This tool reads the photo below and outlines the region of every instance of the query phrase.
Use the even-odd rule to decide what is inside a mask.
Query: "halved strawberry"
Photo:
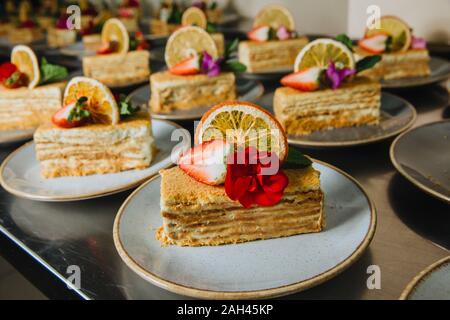
[[[96,53],[100,55],[103,55],[113,53],[113,51],[109,43],[105,43],[107,44],[103,44],[97,49]]]
[[[281,79],[281,84],[285,86],[289,87],[303,91],[313,91],[318,89],[320,85],[319,79],[322,69],[318,67],[313,67],[294,73],[290,74],[286,76]]]
[[[247,33],[248,40],[249,39],[255,41],[263,42],[269,40],[270,32],[270,27],[268,26],[262,26],[254,29]]]
[[[191,75],[198,74],[200,71],[200,59],[196,56],[195,56],[182,61],[176,65],[169,69],[169,70],[172,74],[179,75]]]
[[[0,82],[2,82],[10,77],[13,73],[17,71],[17,69],[16,65],[10,62],[6,62],[0,65]]]
[[[198,181],[210,185],[218,185],[224,182],[227,170],[227,158],[231,148],[224,140],[213,140],[205,142],[190,149],[185,154],[181,156],[178,162],[179,167],[187,174]]]
[[[386,45],[389,35],[385,33],[379,33],[374,35],[373,35],[363,39],[358,42],[358,46],[366,51],[370,53],[377,54],[383,53],[386,49]]]
[[[8,78],[3,81],[3,84],[6,88],[11,89],[15,89],[27,85],[27,76],[23,73],[19,71],[14,71]]]
[[[52,122],[56,125],[63,128],[71,128],[80,126],[84,124],[86,120],[90,117],[90,112],[85,109],[87,98],[85,97],[81,97],[75,102],[67,105],[62,108],[54,114],[52,118]]]

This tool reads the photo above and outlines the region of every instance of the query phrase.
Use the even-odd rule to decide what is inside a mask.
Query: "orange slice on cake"
[[[112,19],[107,20],[104,25],[102,29],[101,37],[102,43],[106,44],[109,43],[113,43],[117,46],[116,49],[116,53],[124,54],[128,52],[129,48],[129,35],[127,30],[123,23],[119,19],[115,18],[110,18]]]
[[[193,7],[189,8],[183,13],[182,18],[182,25],[185,26],[197,26],[203,29],[206,29],[207,25],[207,18],[204,12],[200,9],[196,7]]]
[[[253,28],[264,26],[269,26],[276,30],[282,26],[286,27],[288,30],[293,31],[295,30],[295,22],[293,17],[289,10],[282,6],[278,5],[268,5],[261,10],[257,15],[255,19],[254,18]]]
[[[275,152],[282,162],[288,154],[288,144],[286,135],[280,123],[266,110],[254,104],[238,101],[232,101],[230,102],[224,102],[212,108],[203,115],[197,128],[195,134],[195,143],[200,144],[204,142],[218,139],[222,139],[233,145],[244,147],[252,146],[261,151],[266,151]]]
[[[318,67],[323,69],[327,68],[331,61],[339,64],[343,67],[353,69],[355,68],[355,62],[353,54],[345,45],[338,41],[331,39],[326,39],[322,38],[313,41],[306,45],[299,53],[294,64],[295,73],[309,68]]]
[[[409,49],[411,45],[412,38],[411,29],[408,24],[399,18],[394,16],[382,16],[380,19],[380,23],[379,28],[366,29],[365,34],[365,38],[381,33],[386,33],[392,37],[392,51],[405,51]]]
[[[120,115],[118,106],[114,97],[110,89],[100,82],[94,79],[85,77],[75,77],[67,85],[64,93],[63,102],[63,106],[76,102],[79,98],[84,97],[88,98],[87,105],[87,110],[90,112],[92,121],[95,123],[111,124],[112,125],[118,124],[120,120]]]
[[[195,26],[187,26],[179,29],[170,36],[167,42],[165,52],[165,60],[168,67],[170,68],[189,58],[200,54],[205,51],[215,59],[218,59],[218,50],[212,37],[202,28]]]
[[[28,88],[32,89],[38,85],[40,81],[40,70],[38,60],[35,54],[31,48],[27,46],[23,45],[18,45],[13,48],[11,55],[11,62],[16,65],[19,71],[25,74],[27,78],[28,84]]]

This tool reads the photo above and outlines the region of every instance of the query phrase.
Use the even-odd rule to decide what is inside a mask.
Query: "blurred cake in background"
[[[57,0],[42,0],[39,6],[38,11],[38,15],[36,19],[38,24],[42,29],[47,30],[50,28],[53,28],[57,20],[57,18],[59,14],[59,5]]]
[[[139,19],[141,15],[140,0],[123,0],[120,5],[117,12],[118,17],[122,22],[125,26],[128,32],[135,32],[139,30]]]
[[[223,101],[234,100],[236,96],[235,76],[232,71],[239,71],[237,67],[244,67],[236,61],[230,60],[233,52],[237,47],[237,39],[227,47],[223,56],[219,55],[217,47],[212,37],[202,28],[195,26],[187,26],[179,29],[170,36],[165,49],[165,60],[169,70],[155,73],[150,78],[151,91],[150,108],[154,113],[169,113],[175,110],[186,110],[210,106]]]
[[[62,14],[60,18],[56,22],[55,26],[48,28],[47,33],[47,42],[49,46],[53,48],[56,47],[61,47],[69,45],[75,43],[77,34],[75,30],[70,30],[68,24],[67,26],[67,21],[69,17],[67,14]]]
[[[356,63],[353,52],[352,43],[350,39],[344,35],[339,35],[338,40],[330,39],[318,39],[305,46],[297,56],[294,67],[295,73],[285,76],[281,81],[282,87],[275,90],[273,106],[275,115],[287,133],[293,135],[306,135],[318,131],[362,125],[377,125],[380,119],[381,89],[379,82],[359,75],[372,67],[381,60],[381,56],[368,56]]]
[[[138,32],[130,38],[128,32],[122,22],[116,18],[111,18],[104,24],[101,35],[102,46],[97,50],[97,54],[92,56],[85,56],[83,59],[83,72],[85,76],[96,79],[109,86],[119,86],[142,82],[148,79],[150,72],[150,64],[149,66],[150,55],[147,43],[140,32]]]
[[[268,72],[291,69],[298,53],[308,42],[307,37],[299,37],[295,30],[295,22],[290,12],[284,7],[277,5],[269,5],[262,9],[257,15],[253,24],[253,30],[247,33],[249,41],[241,41],[239,48],[239,61],[247,66],[247,72]]]
[[[383,16],[380,20],[380,24],[379,28],[368,29],[365,31],[364,38],[359,41],[358,46],[355,50],[359,59],[372,54],[380,54],[382,57],[382,61],[372,69],[366,71],[361,75],[376,79],[383,79],[387,80],[403,78],[428,76],[430,74],[429,61],[430,59],[425,40],[414,36],[410,27],[403,21],[397,17],[391,16]]]
[[[12,51],[10,62],[6,62],[0,65],[0,130],[23,129],[31,129],[36,127],[48,118],[61,107],[62,91],[66,85],[65,81],[68,75],[67,69],[61,66],[50,64],[44,59],[39,63],[35,54],[29,47],[22,45],[17,45]]]
[[[8,39],[10,43],[15,44],[27,44],[44,39],[44,34],[42,30],[35,21],[32,17],[32,6],[28,0],[22,0],[19,5],[18,14],[18,19],[17,23],[8,30]]]

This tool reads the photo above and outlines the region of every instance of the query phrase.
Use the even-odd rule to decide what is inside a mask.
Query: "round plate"
[[[367,125],[343,128],[315,132],[311,134],[302,136],[300,135],[288,135],[288,142],[295,145],[310,147],[334,147],[353,146],[366,144],[384,140],[397,135],[411,127],[415,121],[417,116],[415,109],[409,102],[393,94],[381,92],[381,116],[379,125],[373,126]],[[268,106],[269,102],[263,105]]]
[[[24,141],[32,138],[35,130],[34,128],[32,129],[26,129],[2,130],[0,132],[0,145],[10,144]]]
[[[400,79],[388,80],[382,80],[380,81],[382,88],[404,88],[431,84],[446,80],[450,77],[450,62],[440,58],[435,57],[431,57],[429,64],[431,73],[429,76],[421,77],[404,78]]]
[[[36,158],[34,142],[27,143],[9,155],[2,164],[0,170],[0,182],[4,189],[17,196],[40,201],[66,201],[83,200],[112,194],[124,191],[134,187],[158,173],[162,169],[172,166],[171,155],[172,149],[178,145],[178,141],[172,141],[171,136],[174,129],[182,129],[176,124],[159,120],[152,120],[152,128],[158,152],[150,167],[142,170],[132,170],[109,174],[78,177],[64,177],[48,179],[42,178],[40,174],[40,166]],[[180,143],[185,147],[189,146],[191,137],[185,136]]]
[[[160,176],[156,176],[132,193],[119,210],[115,220],[113,234],[116,247],[124,262],[135,272],[146,280],[162,288],[178,294],[200,298],[237,299],[264,298],[286,295],[300,291],[321,283],[337,275],[353,263],[367,248],[375,232],[376,218],[375,208],[364,190],[353,178],[336,168],[315,160],[314,167],[321,172],[321,187],[325,194],[325,212],[327,219],[325,230],[319,233],[306,234],[282,238],[220,246],[194,247],[162,247],[159,241],[155,239],[155,232],[162,224],[160,213]]]
[[[239,77],[252,80],[271,81],[275,81],[280,79],[286,75],[290,73],[294,72],[293,68],[287,68],[289,69],[285,69],[275,70],[271,72],[243,72],[238,74]]]
[[[260,82],[243,79],[236,79],[236,87],[239,100],[253,102],[257,101],[264,93],[264,87]],[[152,113],[152,118],[158,119],[179,120],[189,120],[200,119],[206,111],[208,111],[213,105],[199,108],[184,110],[175,110],[169,113]],[[128,98],[133,104],[141,106],[143,105],[147,106],[150,99],[150,85],[145,85],[131,92]]]
[[[437,198],[450,203],[450,120],[437,122],[418,127],[406,132],[395,139],[390,148],[390,157],[392,162],[395,167],[405,178],[424,191]]]
[[[400,298],[402,300],[450,300],[450,257],[447,257],[433,264],[425,269],[410,282],[403,292]]]
[[[82,60],[83,57],[87,56],[96,55],[95,51],[88,51],[84,49],[83,41],[79,41],[75,43],[58,49],[59,52],[64,55],[76,57]]]

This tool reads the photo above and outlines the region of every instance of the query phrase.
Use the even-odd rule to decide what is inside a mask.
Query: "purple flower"
[[[424,38],[414,37],[413,35],[412,39],[411,48],[414,49],[426,49],[427,45],[426,40]]]
[[[197,0],[192,3],[192,7],[196,7],[202,10],[205,10],[206,8],[206,3],[203,1]]]
[[[201,73],[206,74],[210,77],[214,77],[220,74],[221,70],[220,64],[222,59],[220,58],[216,60],[215,60],[205,51],[204,50],[201,66]]]
[[[345,79],[347,77],[356,74],[356,70],[347,68],[337,69],[334,62],[331,62],[326,70],[326,76],[330,82],[331,84],[331,88],[334,90],[338,88]]]
[[[278,29],[276,35],[279,40],[286,40],[290,38],[291,36],[291,34],[286,27],[282,26],[279,28]]]

